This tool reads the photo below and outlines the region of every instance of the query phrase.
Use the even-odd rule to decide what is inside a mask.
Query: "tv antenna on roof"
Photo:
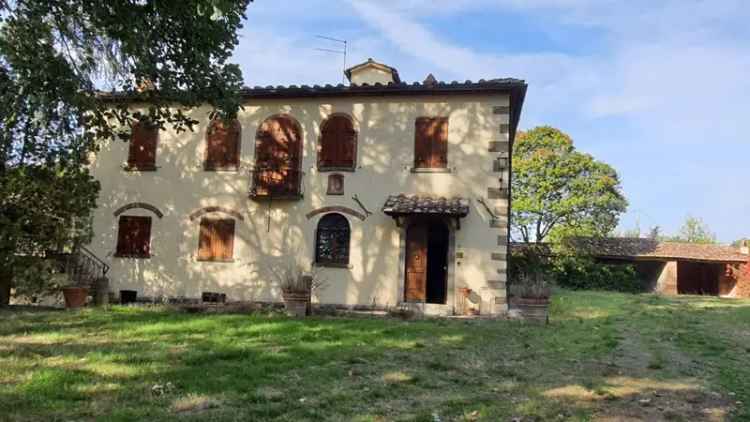
[[[343,47],[340,49],[316,48],[314,49],[316,50],[329,53],[339,54],[343,55],[343,66],[344,72],[346,69],[347,54],[348,44],[347,42],[348,41],[321,35],[316,35],[316,38],[318,38],[326,40],[340,44]],[[342,78],[342,82],[345,82],[345,74]]]

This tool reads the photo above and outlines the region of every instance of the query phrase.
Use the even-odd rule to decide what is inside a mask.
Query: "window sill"
[[[117,254],[117,253],[113,255],[114,258],[131,259],[149,259],[153,256],[151,255],[135,255]]]
[[[344,167],[330,166],[326,166],[324,167],[321,166],[317,167],[318,172],[322,173],[327,172],[355,172],[357,168],[353,167]]]
[[[444,168],[430,168],[412,167],[410,170],[411,173],[452,173],[453,169],[448,167]]]
[[[218,259],[196,258],[196,261],[200,262],[217,263],[231,263],[235,262],[235,259]]]
[[[154,172],[157,170],[157,166],[153,165],[135,165],[127,164],[123,166],[123,170],[130,172]]]
[[[318,262],[314,262],[313,265],[317,267],[335,268],[344,269],[352,269],[353,265],[346,263],[347,264],[341,263],[332,263]]]
[[[213,167],[215,166],[205,166],[204,165],[203,170],[207,172],[238,172],[239,170],[239,166]]]

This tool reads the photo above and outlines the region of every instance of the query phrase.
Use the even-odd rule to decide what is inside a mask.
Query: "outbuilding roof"
[[[574,249],[600,258],[631,259],[686,260],[695,261],[729,263],[745,263],[750,261],[750,256],[742,253],[734,247],[721,245],[678,242],[663,242],[651,239],[635,238],[579,238],[568,239],[568,242]]]
[[[386,214],[393,217],[408,215],[440,215],[452,217],[465,217],[469,211],[469,203],[468,199],[457,197],[450,198],[421,195],[401,195],[392,195],[387,198],[382,210]]]

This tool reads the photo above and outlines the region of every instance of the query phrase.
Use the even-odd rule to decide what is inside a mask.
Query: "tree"
[[[512,230],[526,242],[541,242],[550,236],[557,238],[573,235],[602,236],[612,231],[617,225],[619,216],[627,208],[627,202],[621,192],[620,180],[615,170],[610,166],[576,150],[570,137],[557,129],[544,125],[518,135],[514,145],[512,191]]]
[[[19,255],[69,246],[86,238],[86,226],[98,192],[98,185],[85,168],[86,158],[102,140],[128,139],[131,125],[136,121],[147,121],[163,128],[168,125],[178,132],[191,129],[198,122],[188,116],[187,110],[201,104],[210,104],[209,117],[233,118],[239,109],[242,75],[237,65],[229,63],[249,0],[22,0],[0,1],[0,306],[7,304],[13,273]],[[99,92],[103,88],[117,91],[117,95],[147,105],[144,111],[131,111],[124,102],[107,101]]]
[[[674,241],[697,243],[703,243],[708,244],[717,243],[716,235],[712,232],[706,223],[702,219],[691,216],[687,216],[677,235],[668,239]]]

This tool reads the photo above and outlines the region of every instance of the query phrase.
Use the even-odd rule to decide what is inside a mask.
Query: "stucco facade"
[[[95,238],[89,247],[112,267],[109,273],[112,290],[133,289],[148,297],[198,297],[205,291],[225,293],[230,300],[281,301],[280,288],[267,273],[291,260],[307,266],[313,264],[317,223],[329,211],[340,211],[349,221],[351,233],[349,266],[321,270],[328,281],[326,288],[317,292],[314,301],[327,304],[394,306],[403,301],[405,227],[381,211],[386,197],[396,194],[421,194],[439,197],[461,197],[469,200],[470,212],[459,223],[450,220],[450,244],[448,262],[448,299],[440,312],[453,312],[458,288],[469,288],[482,298],[474,306],[482,313],[499,313],[506,309],[509,166],[498,165],[497,159],[510,153],[511,94],[495,91],[468,93],[423,93],[412,95],[319,95],[307,97],[255,98],[249,95],[238,117],[241,127],[240,165],[238,171],[204,171],[208,107],[193,110],[190,115],[200,122],[195,131],[179,133],[163,129],[159,135],[155,171],[125,171],[129,143],[116,141],[103,144],[90,167],[102,186],[94,221]],[[256,201],[248,197],[255,154],[255,134],[265,118],[281,114],[293,117],[301,125],[303,144],[301,200]],[[316,156],[321,124],[332,113],[344,113],[352,118],[357,135],[356,167],[354,172],[343,172],[344,195],[327,195],[328,172],[318,171]],[[413,172],[415,119],[421,116],[449,117],[448,171],[432,173]],[[234,255],[230,262],[204,262],[196,259],[199,239],[198,215],[235,218]],[[119,214],[152,216],[150,258],[142,259],[115,257]],[[148,203],[162,214],[137,206],[119,212],[119,208],[134,203]]]

